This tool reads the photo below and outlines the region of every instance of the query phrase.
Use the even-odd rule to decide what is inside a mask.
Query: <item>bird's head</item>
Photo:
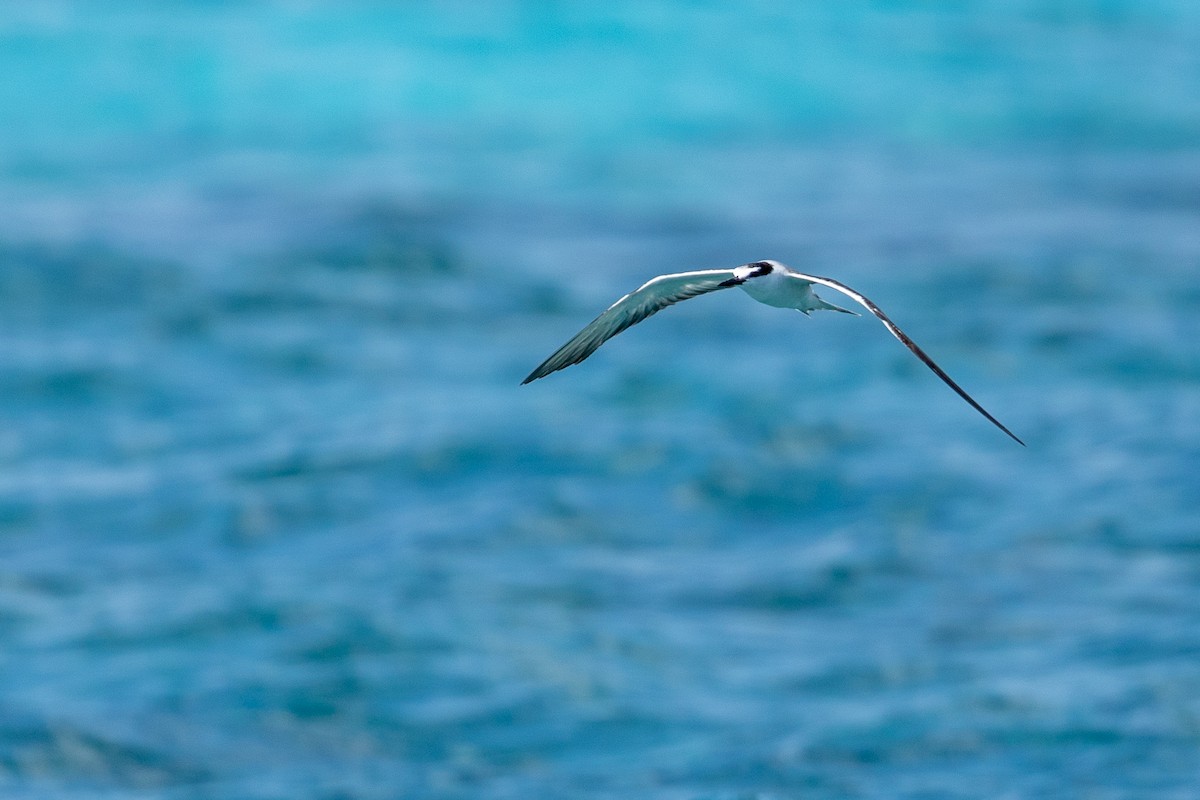
[[[769,260],[764,260],[747,264],[746,267],[749,271],[749,277],[761,277],[777,271],[782,271],[782,265],[775,261]]]

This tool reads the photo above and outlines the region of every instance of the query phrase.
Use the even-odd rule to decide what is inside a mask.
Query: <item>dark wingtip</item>
[[[1005,426],[989,414],[984,411],[984,416],[1012,439],[1023,447],[1027,447],[1026,443]]]
[[[1027,447],[1026,443],[999,421],[975,402],[968,397],[968,402],[979,411],[1000,430],[1023,447]],[[956,384],[949,384],[954,388],[958,388]],[[965,396],[965,393],[959,393]]]
[[[537,368],[521,381],[521,385],[525,385],[537,380],[545,377],[556,370],[544,370],[544,365]]]

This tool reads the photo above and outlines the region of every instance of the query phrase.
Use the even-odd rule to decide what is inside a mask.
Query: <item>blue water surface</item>
[[[57,2],[0,4],[0,794],[7,798],[1015,798],[1196,798],[1200,788],[1200,9],[1192,0],[1000,0],[882,3],[216,2]],[[683,304],[618,337],[584,364],[523,387],[527,372],[614,299],[660,272],[731,266],[766,257],[839,279],[867,293],[1028,446],[1022,449],[964,404],[869,317],[793,314],[727,291]]]

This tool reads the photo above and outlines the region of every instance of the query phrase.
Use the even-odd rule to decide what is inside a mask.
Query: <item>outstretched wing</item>
[[[616,302],[548,358],[521,382],[526,384],[563,368],[583,361],[610,338],[672,304],[740,283],[738,271],[730,269],[696,271],[658,276]]]
[[[872,301],[860,293],[833,279],[805,274],[789,270],[788,277],[828,287],[837,290],[859,303],[880,320],[889,331],[944,382],[977,411],[1015,441],[1024,446],[1024,442],[1014,434],[987,411],[953,380]]]

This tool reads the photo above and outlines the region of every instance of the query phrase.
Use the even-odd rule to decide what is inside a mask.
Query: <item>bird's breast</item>
[[[810,310],[816,307],[811,290],[811,285],[803,281],[772,274],[758,279],[752,279],[741,284],[741,288],[754,299],[769,306],[802,310]]]

